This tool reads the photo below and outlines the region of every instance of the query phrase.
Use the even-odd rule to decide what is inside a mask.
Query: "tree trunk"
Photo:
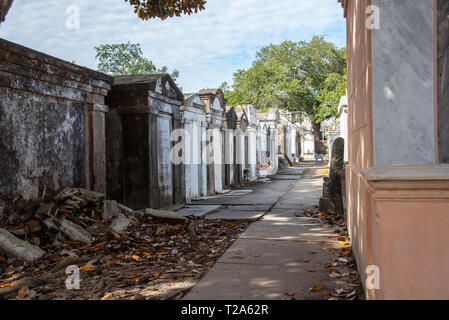
[[[0,0],[0,23],[4,21],[7,13],[11,6],[13,2],[13,0]]]
[[[320,123],[317,123],[315,119],[313,121],[312,119],[312,124],[314,137],[315,143],[314,141],[315,148],[315,152],[319,153],[320,154],[326,154],[326,149],[323,143],[321,142],[320,137]]]
[[[313,119],[312,122],[312,127],[315,140],[315,141],[319,141],[320,139],[320,123],[317,123],[315,119]]]

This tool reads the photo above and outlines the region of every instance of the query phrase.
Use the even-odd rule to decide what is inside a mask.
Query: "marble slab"
[[[372,31],[372,68],[373,90],[372,94],[373,112],[374,165],[379,166],[406,165],[427,165],[435,163],[435,129],[434,106],[434,0],[429,0],[415,1],[391,2],[373,1],[374,5],[379,4],[380,14],[380,29]]]

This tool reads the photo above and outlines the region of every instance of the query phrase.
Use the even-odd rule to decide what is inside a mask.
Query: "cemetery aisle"
[[[346,293],[354,291],[354,284],[350,285],[343,279],[329,276],[329,263],[338,268],[346,268],[347,260],[342,258],[346,263],[339,263],[330,247],[335,248],[342,247],[337,238],[333,234],[336,228],[324,228],[317,218],[306,216],[304,210],[316,208],[322,189],[322,174],[324,170],[312,165],[308,165],[305,177],[297,181],[292,180],[290,186],[262,219],[252,224],[218,261],[215,265],[186,296],[186,300],[212,299],[216,300],[291,299],[322,299],[339,290],[344,289]],[[349,269],[345,270],[339,269],[340,274],[352,272]],[[270,184],[266,184],[265,189],[271,189]]]

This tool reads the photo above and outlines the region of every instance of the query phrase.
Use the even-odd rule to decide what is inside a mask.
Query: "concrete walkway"
[[[186,296],[185,300],[210,299],[236,300],[273,299],[293,298],[298,299],[323,299],[323,296],[338,288],[346,288],[346,282],[329,277],[329,272],[325,270],[325,264],[334,260],[335,256],[322,248],[338,245],[337,241],[331,236],[334,230],[321,228],[318,220],[301,215],[303,209],[315,207],[321,194],[322,184],[322,177],[317,175],[315,169],[309,168],[305,178],[298,180],[275,180],[270,183],[256,185],[253,192],[245,196],[234,199],[210,199],[205,202],[209,204],[219,204],[230,207],[246,205],[258,206],[272,207],[262,219],[252,224],[219,260],[216,264]],[[308,291],[313,286],[321,286],[325,289],[318,291]],[[220,210],[216,213],[222,216],[226,213]]]

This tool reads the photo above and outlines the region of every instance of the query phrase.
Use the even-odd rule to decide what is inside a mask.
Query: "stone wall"
[[[31,213],[25,207],[33,205],[40,200],[50,198],[60,189],[71,186],[84,187],[105,193],[106,185],[105,162],[105,130],[104,117],[108,109],[104,104],[104,98],[107,94],[112,80],[109,76],[69,63],[4,40],[0,40],[0,207],[5,207],[5,211],[12,218]]]

